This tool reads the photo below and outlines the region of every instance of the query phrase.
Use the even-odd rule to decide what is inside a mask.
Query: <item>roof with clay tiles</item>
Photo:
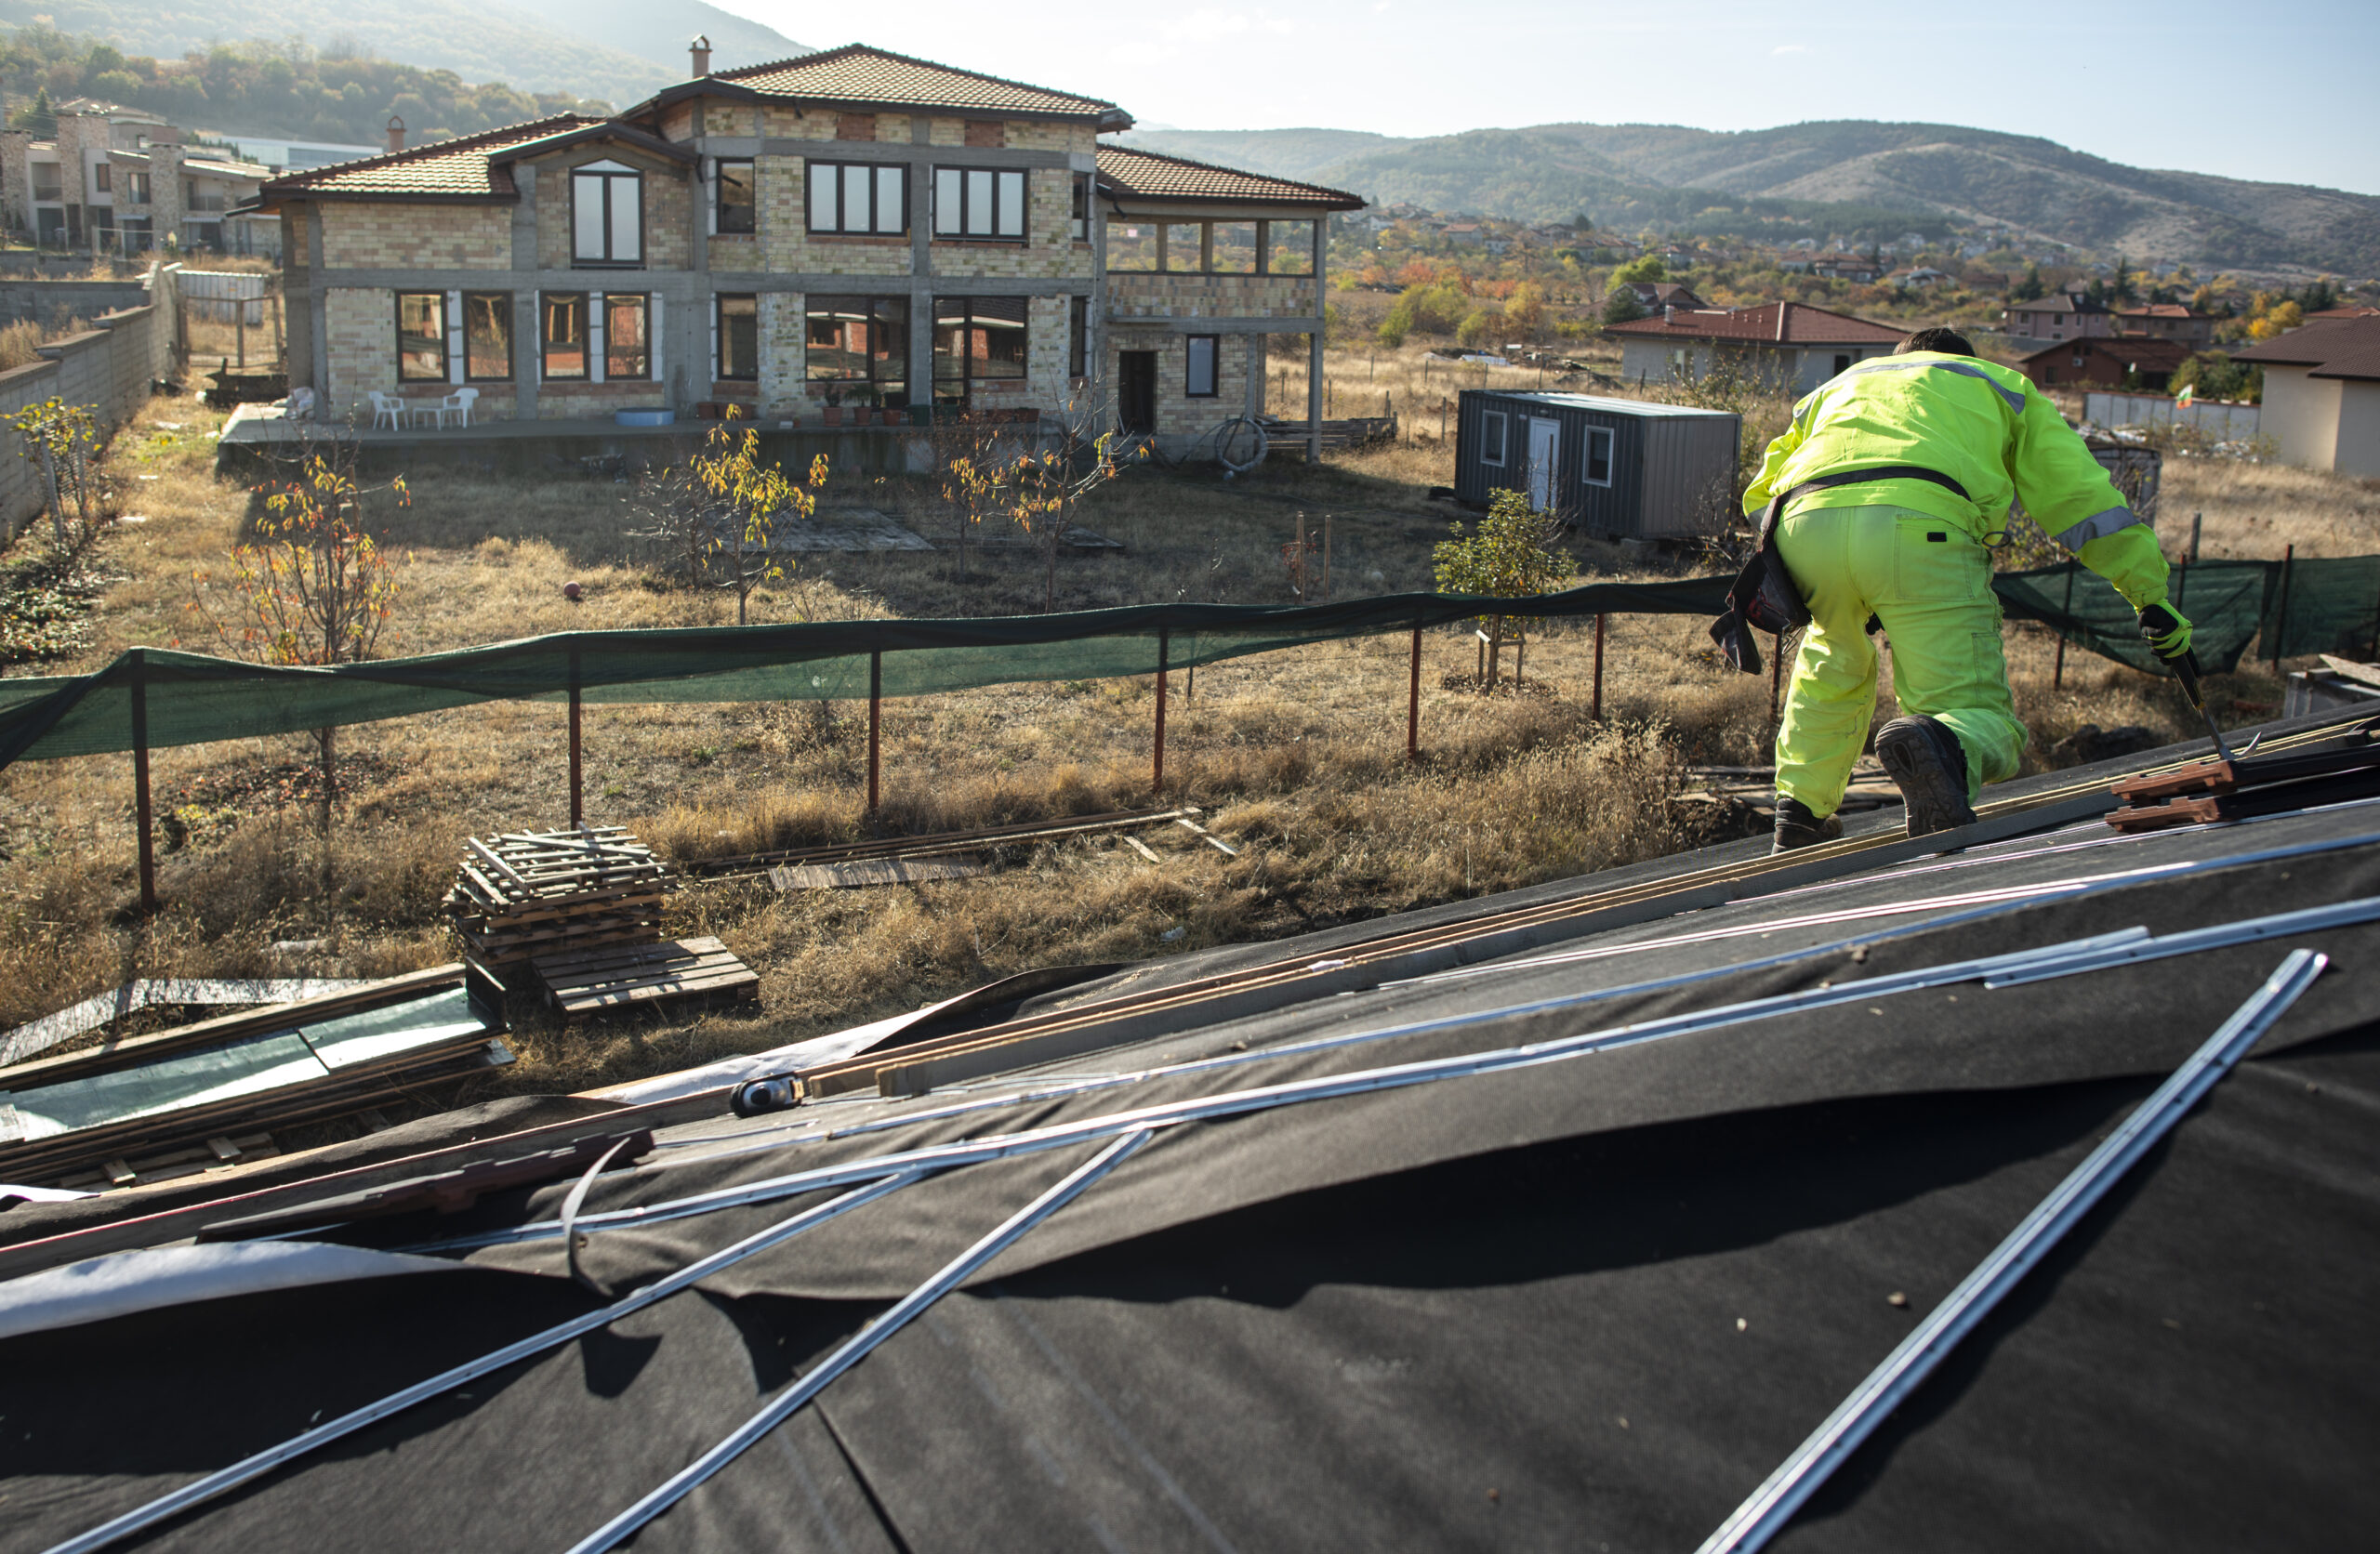
[[[1105,145],[1098,149],[1098,169],[1103,185],[1111,195],[1145,200],[1306,205],[1327,209],[1356,209],[1366,204],[1361,197],[1345,191],[1134,149]]]
[[[1908,332],[1900,327],[1876,323],[1801,303],[1782,302],[1732,309],[1678,309],[1672,314],[1606,326],[1611,335],[1789,346],[1897,344]]]
[[[380,155],[295,172],[266,183],[261,192],[268,201],[277,197],[339,197],[437,199],[512,198],[517,193],[509,168],[497,160],[502,152],[543,139],[602,125],[607,121],[582,115],[566,114],[427,144]]]
[[[1106,127],[1128,127],[1131,118],[1113,102],[971,72],[854,43],[793,59],[724,71],[672,87],[628,112],[634,116],[667,103],[716,91],[719,86],[739,87],[755,95],[855,109],[929,109],[962,113],[1089,120]]]

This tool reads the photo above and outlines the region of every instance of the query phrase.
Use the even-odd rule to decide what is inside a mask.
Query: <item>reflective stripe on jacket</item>
[[[2002,529],[2013,500],[2045,532],[2112,584],[2135,609],[2164,600],[2168,568],[2147,522],[2135,515],[2082,440],[2028,378],[2012,369],[1964,356],[1915,352],[1860,362],[1801,400],[1789,428],[1770,442],[1744,501],[1746,514],[1757,514],[1772,493],[1839,469],[1907,463],[1937,470],[1958,481],[1972,500],[1922,481],[1889,481],[1818,492],[1794,503],[1792,510],[1884,504],[1909,507],[1957,524],[1980,539]]]

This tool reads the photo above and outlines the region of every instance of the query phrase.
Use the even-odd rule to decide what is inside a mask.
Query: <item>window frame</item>
[[[508,382],[514,378],[517,363],[514,323],[514,294],[509,292],[465,291],[460,294],[461,310],[463,378],[466,383]],[[470,323],[474,299],[496,299],[497,306],[490,316],[501,323],[505,363],[502,372],[494,375],[474,372]]]
[[[932,392],[937,401],[945,397],[945,385],[958,385],[953,397],[971,401],[977,384],[1013,384],[1021,387],[1030,383],[1032,326],[1030,298],[1020,296],[992,296],[962,294],[932,298],[932,315],[928,326],[939,336],[946,312],[953,308],[961,309],[959,329],[970,336],[978,326],[979,308],[986,303],[1018,306],[1021,317],[1013,323],[1019,331],[1021,371],[1013,375],[980,375],[972,371],[976,358],[972,349],[960,350],[956,358],[963,370],[947,375],[941,371],[943,362],[953,359],[929,348],[933,369]],[[1001,319],[996,322],[1005,326],[1012,321]]]
[[[103,160],[93,165],[93,190],[95,193],[112,193],[112,167],[110,162]]]
[[[565,383],[594,382],[590,304],[590,291],[541,292],[538,296],[538,360],[540,380]],[[559,372],[552,366],[551,352],[555,341],[549,328],[549,309],[557,303],[575,301],[579,327],[577,342],[582,366],[575,372]]]
[[[758,192],[756,158],[718,158],[713,165],[712,201],[713,213],[712,235],[735,237],[757,236]],[[731,206],[723,197],[730,167],[745,169],[750,201],[734,207],[748,212],[747,225],[738,228],[729,226],[726,215]]]
[[[1029,244],[1032,236],[1030,224],[1031,192],[1030,169],[978,166],[961,164],[933,165],[932,241],[940,242]],[[989,179],[991,212],[988,230],[980,233],[967,230],[975,201],[973,178],[977,174]],[[1012,178],[1018,194],[1017,230],[1012,234],[999,230],[1004,204],[1000,191]],[[955,177],[959,198],[952,225],[945,229],[945,176]]]
[[[1503,411],[1483,410],[1481,460],[1483,465],[1501,468],[1506,467],[1509,448],[1509,414]],[[1490,422],[1493,429],[1492,453],[1490,449]]]
[[[714,382],[758,383],[760,376],[760,338],[758,293],[716,293],[714,296],[713,320],[714,344],[712,367]],[[747,374],[733,374],[728,371],[728,347],[730,336],[727,306],[730,302],[751,303],[751,342],[750,371]]]
[[[645,173],[623,163],[604,159],[570,168],[571,204],[572,269],[644,269],[646,204],[641,197]],[[614,185],[625,181],[634,187],[636,203],[635,256],[625,259],[615,253],[617,223],[614,206]],[[600,191],[602,256],[591,257],[582,252],[579,207],[584,182],[594,178]]]
[[[441,290],[398,290],[394,292],[396,365],[398,385],[427,383],[449,383],[450,377],[446,291]],[[425,375],[408,372],[406,306],[407,298],[432,298],[436,309],[437,370],[434,375]]]
[[[605,311],[603,334],[603,382],[656,382],[654,369],[655,348],[653,327],[654,296],[649,292],[607,292],[603,294]],[[613,327],[613,314],[631,303],[641,319],[640,346],[642,352],[642,368],[635,372],[620,372],[614,369],[616,332]]]
[[[1070,233],[1073,242],[1088,244],[1091,240],[1091,191],[1092,178],[1090,174],[1079,173],[1073,176],[1071,199]]]
[[[1588,425],[1580,452],[1580,478],[1583,484],[1609,490],[1615,483],[1616,474],[1614,469],[1616,439],[1613,428]],[[1604,475],[1599,481],[1593,477],[1599,445]]]
[[[910,169],[906,164],[815,159],[804,164],[804,229],[809,237],[856,237],[907,238],[910,229]],[[866,169],[870,209],[866,225],[853,229],[844,219],[848,185],[846,171],[854,168]],[[882,201],[882,173],[897,173],[898,228],[887,230],[876,225]],[[838,224],[827,228],[816,225],[819,174],[829,171]]]
[[[1072,382],[1087,382],[1089,377],[1089,297],[1077,295],[1069,299],[1069,339],[1068,375]]]
[[[1220,334],[1193,334],[1185,336],[1184,397],[1188,399],[1215,399],[1220,397]],[[1198,349],[1203,344],[1206,349],[1206,387],[1202,389],[1197,387]]]
[[[909,379],[909,298],[898,296],[816,293],[804,296],[802,324],[802,381],[805,387],[813,385],[859,386],[888,399],[895,391],[913,403]],[[859,355],[868,369],[865,376],[824,376],[812,373],[812,320],[817,311],[834,312],[865,311],[868,337]],[[877,350],[876,331],[896,328],[890,312],[899,309],[897,349]]]

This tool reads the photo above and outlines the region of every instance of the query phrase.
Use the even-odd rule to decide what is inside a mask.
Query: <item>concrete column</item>
[[[933,389],[932,327],[932,165],[929,160],[912,163],[908,200],[912,261],[909,314],[908,360],[909,392],[911,404],[932,404]],[[917,113],[909,119],[913,145],[930,146],[932,121],[929,114]]]
[[[1319,329],[1310,336],[1308,414],[1309,430],[1307,463],[1321,463],[1324,395],[1323,388],[1325,334]],[[1325,275],[1328,232],[1328,215],[1318,215],[1313,225],[1314,315],[1319,322],[1326,314],[1327,283]]]
[[[538,372],[540,319],[536,289],[533,287],[513,293],[514,347],[513,358],[514,419],[530,421],[538,417]],[[515,271],[533,272],[537,267],[537,167],[517,165],[512,171],[520,197],[512,211],[510,224],[511,261]]]

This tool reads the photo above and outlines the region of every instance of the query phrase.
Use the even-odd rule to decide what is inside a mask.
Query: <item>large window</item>
[[[581,265],[641,266],[641,176],[635,169],[615,162],[602,161],[577,167],[572,175],[574,261]]]
[[[1026,299],[1023,297],[938,297],[934,299],[933,354],[937,399],[970,399],[977,384],[1025,379],[1027,359]]]
[[[1251,274],[1257,272],[1260,254],[1258,244],[1259,223],[1251,221],[1211,222],[1210,270],[1215,273]]]
[[[716,231],[721,235],[749,235],[756,231],[757,192],[755,165],[750,159],[721,160],[715,165]]]
[[[907,170],[905,166],[821,162],[809,163],[809,230],[818,233],[899,235],[907,231]]]
[[[871,397],[889,407],[897,408],[907,402],[908,306],[906,298],[813,295],[807,298],[805,375],[810,381],[859,385],[864,397]]]
[[[444,382],[448,377],[446,347],[445,296],[444,292],[408,292],[396,294],[398,375],[401,382]]]
[[[758,381],[758,296],[748,295],[720,295],[717,298],[716,334],[717,345],[716,378],[727,381]]]
[[[1106,267],[1112,272],[1152,272],[1157,270],[1157,225],[1145,221],[1110,221],[1106,234]]]
[[[937,238],[1021,241],[1025,237],[1026,175],[1021,170],[949,167],[936,167],[934,178],[934,234]]]
[[[512,295],[509,293],[464,293],[461,297],[464,325],[465,376],[469,381],[509,381],[513,375],[512,341],[513,333]]]
[[[588,342],[588,298],[586,293],[544,293],[540,308],[540,343],[543,377],[553,380],[586,380],[589,375]]]
[[[1263,224],[1264,260],[1262,272],[1276,275],[1310,275],[1314,273],[1315,223],[1309,220],[1289,221],[1273,220]]]
[[[607,381],[647,379],[651,376],[650,297],[644,294],[604,294],[604,375]]]
[[[1220,337],[1213,335],[1193,335],[1186,337],[1185,396],[1191,398],[1213,398],[1219,394],[1217,362]]]
[[[1204,243],[1205,222],[1166,223],[1162,229],[1162,255],[1164,270],[1175,273],[1198,273],[1205,269]]]

